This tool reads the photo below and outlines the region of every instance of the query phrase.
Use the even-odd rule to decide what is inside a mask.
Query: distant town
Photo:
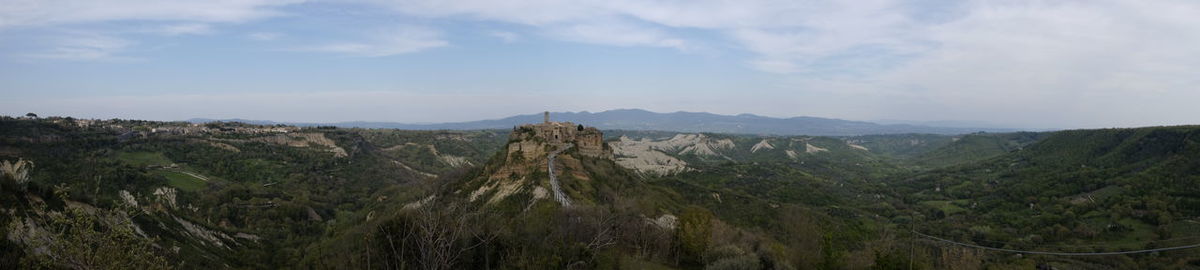
[[[224,122],[194,123],[179,121],[166,122],[141,120],[107,119],[84,119],[54,116],[42,118],[33,113],[30,113],[20,117],[0,116],[0,119],[7,120],[43,121],[66,127],[71,127],[85,129],[102,130],[120,134],[117,139],[124,140],[140,137],[167,135],[193,135],[216,134],[264,134],[297,132],[306,129],[335,129],[331,126],[299,127],[281,124],[273,125],[256,125],[237,122]]]

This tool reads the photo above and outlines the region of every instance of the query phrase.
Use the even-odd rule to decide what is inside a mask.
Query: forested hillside
[[[982,162],[965,164],[923,173],[896,183],[897,196],[903,196],[907,203],[923,206],[918,223],[922,231],[937,232],[950,238],[994,247],[1071,252],[1103,252],[1148,249],[1193,244],[1200,235],[1198,186],[1200,174],[1200,128],[1191,126],[1127,129],[1079,130],[1056,132],[1025,148]],[[1166,252],[1150,256],[1119,256],[1085,257],[1069,260],[1047,256],[1063,264],[1108,265],[1118,268],[1195,267],[1200,255],[1196,250]]]
[[[227,123],[203,125],[117,120],[92,123],[70,119],[26,120],[0,119],[0,155],[6,161],[29,160],[35,165],[28,167],[28,182],[20,186],[6,187],[5,207],[23,214],[3,215],[5,225],[25,219],[30,228],[5,230],[8,236],[29,234],[47,225],[30,223],[72,204],[109,209],[127,206],[140,235],[156,238],[155,243],[174,265],[184,268],[231,267],[272,268],[296,264],[305,256],[308,245],[362,223],[376,208],[399,204],[422,195],[412,187],[485,161],[505,138],[489,131],[457,132],[359,130],[255,126]],[[13,265],[24,252],[11,246],[18,243],[6,241],[5,265]],[[47,209],[32,207],[42,201],[47,202]],[[13,209],[10,205],[31,205]]]
[[[510,137],[522,130],[422,131],[218,123],[199,124],[126,120],[24,119],[0,118],[1,223],[0,265],[93,268],[134,265],[138,268],[499,269],[1024,269],[1044,267],[1063,269],[1200,268],[1200,250],[1185,249],[1129,254],[1082,256],[1088,253],[1127,252],[1192,245],[1200,238],[1200,127],[1187,126],[1024,133],[985,133],[953,136],[912,134],[842,137],[742,135],[640,131],[606,131],[600,152],[586,152],[577,145]],[[553,175],[571,204],[554,199],[548,166],[557,166]],[[89,260],[112,249],[127,251]],[[1072,254],[1030,254],[1025,251]]]

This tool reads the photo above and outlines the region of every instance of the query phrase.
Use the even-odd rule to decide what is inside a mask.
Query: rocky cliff
[[[484,174],[471,181],[467,188],[469,200],[496,203],[516,194],[529,194],[533,200],[546,199],[552,194],[549,179],[549,166],[555,166],[554,172],[558,178],[565,178],[576,186],[591,186],[580,182],[591,182],[594,178],[586,168],[584,160],[604,160],[610,162],[613,158],[612,149],[603,142],[603,133],[597,129],[568,122],[555,122],[547,121],[539,124],[528,124],[514,127],[503,152],[486,166]],[[557,151],[562,151],[552,163],[548,156]]]

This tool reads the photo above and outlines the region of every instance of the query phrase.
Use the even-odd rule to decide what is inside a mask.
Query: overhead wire
[[[1095,243],[1093,244],[1038,244],[1035,246],[1042,247],[1067,248],[1085,248],[1108,247],[1114,246],[1110,243]],[[1169,243],[1190,240],[1200,239],[1200,236],[1190,236],[1186,237],[1146,241],[1141,243],[1145,244],[1152,243]],[[972,242],[977,242],[988,243],[1004,245],[1015,244],[1011,242],[1007,242],[981,239],[971,239]]]
[[[1097,256],[1120,255],[1157,252],[1188,249],[1200,247],[1200,243],[1195,244],[1169,247],[1148,249],[1123,251],[1103,252],[1060,252],[1046,251],[1024,250],[991,247],[955,241],[917,232],[915,230],[911,232],[915,235],[946,243],[967,247],[981,249],[1004,252],[1030,254],[1065,256]]]

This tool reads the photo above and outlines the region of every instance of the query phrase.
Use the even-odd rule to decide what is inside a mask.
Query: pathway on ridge
[[[561,147],[557,150],[553,152],[548,155],[548,172],[551,186],[553,194],[555,199],[563,205],[561,206],[567,207],[571,206],[571,202],[562,191],[560,187],[559,183],[555,174],[554,166],[554,162],[557,155],[558,154],[572,147],[574,144],[566,144],[566,147]]]

